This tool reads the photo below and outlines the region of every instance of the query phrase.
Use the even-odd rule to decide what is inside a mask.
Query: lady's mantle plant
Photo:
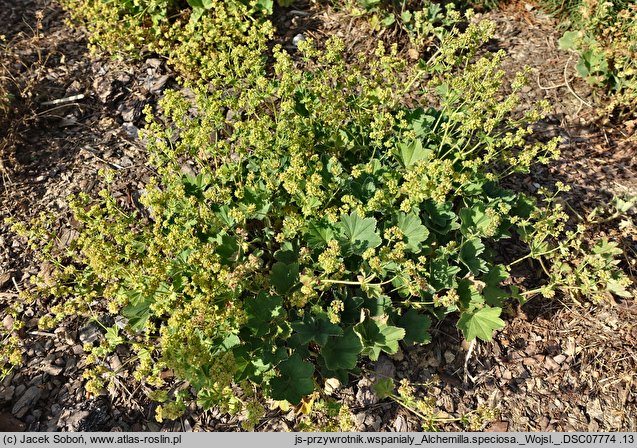
[[[274,48],[271,68],[256,52],[229,51],[225,56],[222,76],[191,90],[167,92],[158,117],[148,116],[147,136],[150,162],[159,175],[147,186],[139,209],[125,208],[106,190],[98,201],[81,194],[72,203],[80,235],[54,262],[59,267],[53,281],[42,282],[33,297],[52,295],[64,298],[40,324],[51,327],[68,315],[115,316],[117,324],[108,327],[102,344],[91,349],[88,391],[97,392],[117,373],[107,369],[104,358],[122,343],[134,351],[135,377],[154,387],[152,398],[166,403],[158,408],[158,418],[176,418],[193,396],[202,408],[217,406],[232,412],[244,410],[253,421],[261,414],[260,395],[296,404],[332,377],[345,383],[362,358],[377,359],[381,352],[396,353],[400,344],[428,343],[431,322],[453,312],[459,314],[458,325],[467,339],[490,340],[493,331],[503,327],[502,306],[505,299],[524,295],[501,284],[509,277],[507,266],[494,263],[493,242],[518,234],[528,241],[534,258],[554,251],[549,238],[561,229],[562,216],[553,209],[540,209],[533,199],[500,187],[501,178],[557,156],[557,141],[527,144],[529,123],[540,118],[544,104],[517,120],[512,117],[524,79],[519,75],[505,96],[502,91],[501,53],[478,58],[474,53],[491,35],[493,24],[482,22],[448,34],[431,60],[408,67],[392,48],[345,63],[342,41],[332,38],[320,52],[309,42],[301,43],[298,63],[282,48]],[[174,376],[184,386],[170,389],[164,379]],[[195,172],[183,173],[185,161],[195,161]]]

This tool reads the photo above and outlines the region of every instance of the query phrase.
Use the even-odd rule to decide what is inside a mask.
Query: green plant
[[[577,8],[572,8],[578,12],[571,15],[571,30],[565,32],[559,42],[560,48],[575,51],[579,58],[576,68],[579,75],[586,79],[592,85],[602,89],[609,93],[610,97],[605,109],[606,114],[631,115],[637,105],[637,66],[635,62],[637,54],[637,5],[631,2],[605,2],[593,0],[586,0]]]
[[[212,61],[219,59],[236,47],[244,48],[244,43],[255,42],[247,36],[258,34],[263,28],[263,36],[267,37],[271,30],[263,16],[272,13],[272,0],[243,1],[239,0],[190,0],[186,3],[176,0],[129,1],[117,0],[63,0],[63,5],[70,13],[73,20],[87,27],[90,36],[91,48],[95,51],[100,50],[117,57],[140,57],[149,53],[156,53],[166,57],[176,64],[182,75],[188,78],[202,77],[192,72]]]
[[[346,383],[362,357],[377,360],[381,352],[395,354],[400,344],[428,343],[431,320],[458,313],[458,326],[467,339],[491,340],[493,331],[503,327],[502,308],[506,299],[530,296],[501,284],[509,278],[508,267],[494,262],[494,243],[519,234],[529,243],[531,259],[561,252],[550,244],[561,215],[554,209],[500,186],[500,181],[514,172],[527,172],[534,162],[546,163],[557,155],[557,141],[529,143],[530,123],[542,116],[544,104],[520,117],[513,117],[525,76],[518,76],[504,95],[500,65],[504,52],[477,58],[478,49],[492,34],[493,24],[483,22],[443,33],[438,51],[427,61],[411,66],[398,56],[397,47],[379,46],[374,56],[359,55],[353,64],[346,63],[342,41],[329,39],[321,52],[309,40],[300,44],[298,63],[280,47],[273,48],[271,67],[261,53],[265,36],[258,32],[244,34],[246,44],[220,50],[223,68],[207,72],[208,82],[192,83],[193,98],[182,92],[166,92],[157,116],[148,115],[147,134],[149,161],[159,175],[146,186],[141,209],[123,208],[106,189],[96,199],[82,193],[71,201],[80,236],[62,251],[56,246],[56,235],[47,224],[14,225],[56,268],[53,275],[24,296],[26,301],[53,296],[52,314],[39,320],[43,327],[52,327],[68,316],[116,317],[126,325],[107,326],[106,338],[90,349],[87,391],[96,393],[113,379],[104,358],[122,343],[132,347],[135,378],[155,388],[150,397],[162,403],[157,409],[157,419],[176,418],[193,399],[203,408],[218,406],[228,412],[247,412],[252,424],[262,411],[262,397],[299,404],[330,378]],[[166,370],[189,387],[169,388],[164,379]],[[195,175],[181,173],[184,161],[196,162]]]
[[[453,422],[458,422],[464,425],[469,431],[478,431],[484,429],[485,425],[496,418],[496,412],[485,406],[481,406],[475,410],[462,415],[458,417],[452,417],[448,413],[436,409],[434,398],[429,396],[421,397],[418,395],[416,385],[412,384],[406,379],[401,379],[397,388],[393,379],[387,378],[380,378],[374,383],[373,388],[380,399],[388,398],[397,403],[417,416],[421,419],[423,431],[436,431],[443,424]],[[432,381],[418,386],[428,389],[433,386]]]
[[[444,7],[440,3],[429,0],[422,2],[413,2],[404,0],[398,1],[374,0],[359,0],[346,6],[352,16],[367,16],[372,29],[377,30],[383,28],[398,27],[407,33],[413,48],[418,51],[426,49],[439,41],[445,31],[465,20],[469,20],[470,16],[465,17],[457,11],[453,2],[446,3]]]

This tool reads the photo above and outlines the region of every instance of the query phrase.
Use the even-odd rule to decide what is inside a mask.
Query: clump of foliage
[[[449,27],[457,23],[461,17],[457,14],[453,3],[447,3],[445,7],[439,2],[428,0],[423,2],[375,0],[357,0],[348,6],[350,11],[353,15],[369,15],[372,28],[387,27],[398,25],[408,32],[413,37],[425,38],[431,36],[440,35],[443,26]]]
[[[90,350],[87,391],[97,393],[115,377],[105,359],[122,343],[133,350],[134,377],[154,389],[149,397],[162,403],[157,409],[157,419],[176,418],[193,399],[203,408],[218,406],[228,412],[244,412],[248,429],[264,414],[263,396],[282,406],[290,403],[308,407],[314,393],[329,382],[346,383],[350,374],[359,372],[361,359],[396,353],[400,344],[428,343],[431,321],[458,314],[458,327],[467,339],[489,340],[504,324],[501,315],[506,299],[524,300],[537,292],[549,297],[559,288],[600,300],[610,293],[624,293],[628,282],[614,264],[615,249],[604,244],[582,263],[579,257],[588,252],[565,227],[566,217],[549,193],[539,200],[502,188],[501,181],[512,173],[527,172],[534,163],[547,163],[558,155],[557,141],[531,142],[531,126],[546,110],[545,103],[521,116],[514,116],[525,81],[523,73],[504,89],[500,64],[504,52],[477,57],[478,50],[492,35],[493,23],[471,23],[463,30],[440,31],[440,48],[426,61],[409,66],[394,45],[346,62],[343,42],[331,38],[320,51],[309,41],[300,42],[296,59],[280,47],[272,49],[270,65],[264,56],[272,26],[266,20],[239,27],[241,39],[231,46],[237,31],[223,28],[220,14],[232,14],[220,4],[173,32],[169,6],[159,23],[170,44],[157,43],[186,74],[204,76],[202,82],[191,82],[188,90],[166,92],[156,116],[149,113],[146,134],[150,163],[159,175],[146,186],[139,208],[123,207],[107,188],[96,199],[82,193],[70,201],[80,236],[61,249],[52,226],[41,220],[30,226],[14,225],[55,268],[53,274],[22,294],[26,303],[50,296],[57,303],[39,324],[47,329],[69,316],[91,316],[105,327],[104,339]],[[559,260],[559,269],[541,290],[523,292],[502,283],[509,280],[509,265],[495,262],[497,241],[518,236],[529,245],[529,258]],[[424,413],[428,403],[385,381],[384,392]],[[347,428],[346,411],[319,400],[328,426]],[[0,348],[0,367],[6,370],[16,360],[9,343]],[[185,162],[194,163],[195,171],[183,172]],[[21,303],[6,311],[18,316]],[[249,12],[245,5],[236,2],[236,11]],[[183,387],[166,384],[173,376]],[[124,20],[122,27],[141,26]]]
[[[273,49],[274,66],[268,72],[265,59],[254,52],[229,51],[222,79],[211,74],[213,86],[192,87],[193,96],[179,91],[167,92],[161,103],[162,116],[148,116],[147,137],[150,161],[159,175],[147,186],[140,210],[124,209],[106,189],[97,201],[82,193],[71,202],[81,235],[62,253],[56,250],[55,235],[43,226],[31,229],[33,240],[47,240],[56,271],[51,280],[41,282],[28,300],[51,295],[62,299],[39,324],[49,328],[68,316],[107,313],[117,318],[100,345],[91,349],[88,391],[98,392],[113,377],[104,360],[119,344],[129,345],[136,354],[136,378],[156,388],[151,397],[161,402],[157,418],[176,418],[192,398],[203,408],[218,406],[229,412],[246,412],[248,425],[262,416],[261,396],[297,404],[332,377],[347,383],[349,373],[357,373],[360,358],[378,359],[381,352],[396,353],[400,344],[428,343],[431,320],[458,313],[458,326],[467,339],[488,339],[505,324],[501,317],[504,300],[513,297],[524,300],[525,294],[501,284],[509,277],[507,265],[494,263],[494,242],[518,234],[527,241],[535,258],[558,251],[567,259],[568,248],[553,248],[549,240],[559,232],[560,215],[553,208],[548,211],[530,197],[501,188],[500,181],[512,173],[527,172],[534,162],[546,163],[557,155],[557,141],[526,144],[532,122],[542,116],[543,110],[532,110],[522,117],[512,118],[524,80],[520,75],[503,95],[500,65],[503,53],[476,58],[477,48],[491,36],[493,25],[484,22],[445,34],[439,51],[427,62],[411,66],[380,43],[375,56],[360,55],[354,65],[345,63],[343,42],[332,38],[321,52],[308,41],[299,44],[300,63],[279,47]],[[170,393],[164,379],[166,370],[190,386]],[[180,168],[185,160],[196,161],[196,173],[183,174]],[[263,48],[263,34],[249,34],[251,48]],[[405,105],[405,97],[418,91],[417,104]],[[606,276],[592,287],[607,290]],[[28,236],[25,226],[15,226]]]
[[[456,26],[461,26],[473,17],[473,10],[467,8],[467,4],[460,1],[446,1],[432,0],[418,1],[400,0],[396,1],[384,0],[351,0],[345,3],[345,8],[353,17],[366,17],[372,30],[379,31],[379,35],[388,29],[399,30],[407,35],[411,46],[409,54],[410,58],[415,59],[422,53],[428,54],[439,45],[442,37],[447,31]],[[337,6],[342,4],[336,1]]]
[[[614,112],[620,114],[624,112],[632,114],[637,106],[637,44],[637,4],[630,2],[608,2],[593,0],[584,0],[571,17],[571,30],[566,32],[560,40],[560,48],[576,51],[579,57],[576,71],[592,85],[603,89],[610,93],[610,100],[606,106],[606,113],[610,114]]]
[[[222,70],[227,54],[237,47],[245,51],[250,49],[250,45],[271,36],[272,28],[263,18],[272,12],[272,0],[190,0],[186,2],[175,0],[129,1],[81,0],[63,0],[63,5],[70,13],[73,20],[86,26],[89,32],[91,47],[94,51],[103,51],[114,56],[127,57],[139,57],[146,54],[153,53],[166,57],[185,78],[205,78],[211,76],[208,72],[200,73],[200,68],[218,64],[217,71]]]

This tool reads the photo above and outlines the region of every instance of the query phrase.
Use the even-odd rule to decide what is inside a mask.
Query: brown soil
[[[568,300],[549,302],[537,299],[507,313],[508,326],[489,343],[478,343],[464,368],[467,354],[454,324],[443,320],[436,328],[432,345],[408,348],[367,367],[364,374],[339,394],[355,413],[356,430],[417,431],[422,425],[417,417],[393,402],[379,402],[369,388],[369,375],[382,374],[430,385],[418,392],[435,398],[438,409],[454,416],[486,405],[499,413],[484,429],[498,431],[582,431],[613,430],[637,431],[637,303],[631,298],[616,304],[578,305]],[[142,125],[141,110],[145,104],[154,104],[164,88],[175,85],[172,72],[159,58],[124,64],[88,55],[84,33],[64,25],[65,13],[51,0],[0,1],[0,23],[8,23],[7,49],[1,64],[8,69],[19,113],[12,113],[9,125],[3,128],[0,216],[27,219],[44,211],[59,215],[60,235],[67,233],[67,194],[82,191],[94,193],[101,183],[96,171],[107,166],[119,172],[116,187],[122,202],[133,202],[149,176],[137,131]],[[549,167],[536,169],[533,174],[515,179],[517,188],[532,191],[560,180],[574,187],[565,200],[573,212],[584,217],[596,207],[606,207],[615,195],[637,195],[637,182],[635,122],[600,125],[588,103],[596,101],[585,83],[574,75],[574,57],[557,49],[556,22],[519,2],[503,10],[483,15],[497,23],[497,36],[488,49],[504,49],[509,54],[504,67],[509,76],[529,64],[533,82],[523,91],[526,106],[548,98],[555,113],[536,127],[541,137],[562,136],[562,158]],[[154,419],[154,405],[146,401],[139,390],[128,389],[126,376],[102,396],[87,398],[81,373],[85,356],[81,344],[101,336],[97,327],[86,322],[69,321],[52,333],[37,330],[37,317],[46,314],[48,304],[38,302],[24,311],[26,330],[22,333],[26,361],[0,382],[0,431],[124,430],[238,430],[240,418],[193,409],[180,420],[158,424]],[[294,7],[276,11],[279,43],[290,46],[297,33],[320,40],[331,35],[341,35],[353,51],[369,51],[374,41],[367,20],[352,18],[323,4],[298,2]],[[0,311],[15,298],[18,288],[27,288],[30,277],[47,271],[0,219]],[[607,236],[618,241],[626,254],[622,266],[632,275],[637,267],[637,234],[630,214],[596,227],[591,239]],[[257,430],[294,430],[299,420],[293,412],[283,415],[272,411]],[[115,365],[127,356],[120,351],[109,360]],[[443,428],[457,431],[467,427],[451,422]],[[531,277],[536,269],[529,264],[523,268]],[[383,39],[401,38],[388,31]],[[12,324],[3,316],[3,326]]]

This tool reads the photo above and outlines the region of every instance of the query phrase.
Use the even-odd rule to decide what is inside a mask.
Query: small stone
[[[601,406],[599,399],[595,399],[587,402],[586,407],[586,411],[589,417],[598,421],[603,422],[604,420],[604,413]]]
[[[64,326],[57,329],[53,332],[56,334],[68,345],[73,345],[76,343],[77,333],[68,329],[68,328]]]
[[[82,423],[90,414],[88,411],[82,410],[73,410],[67,409],[61,414],[59,423],[66,431],[77,431]]]
[[[485,432],[506,432],[508,431],[509,423],[506,421],[494,421],[496,422],[491,423],[487,429],[485,429]]]
[[[144,64],[152,68],[156,69],[160,67],[161,65],[161,60],[157,58],[147,58]]]
[[[443,355],[447,364],[452,364],[455,359],[455,354],[448,350],[446,351],[445,351]]]
[[[122,124],[123,131],[124,130],[128,136],[134,139],[138,139],[139,137],[139,128],[138,128],[131,123],[130,122],[126,122]]]
[[[123,167],[130,167],[134,164],[133,163],[129,156],[123,156],[119,161],[119,165]]]
[[[12,316],[10,315],[6,315],[3,320],[2,323],[3,328],[7,331],[9,332],[12,331],[14,323],[14,320]]]
[[[24,417],[29,410],[35,405],[42,395],[42,389],[37,386],[31,386],[18,400],[14,405],[12,409],[12,413],[16,418],[20,418]]]
[[[404,358],[404,355],[402,350],[399,346],[398,349],[396,353],[390,356],[391,359],[397,362],[401,362]]]
[[[299,43],[306,40],[306,38],[301,32],[293,37],[292,44],[296,47],[298,47]]]
[[[3,385],[1,386],[7,387],[11,384],[15,374],[12,372],[11,372],[4,378],[1,384]],[[20,375],[19,373],[18,375]]]
[[[374,416],[370,414],[370,415],[365,416],[364,424],[367,426],[371,426],[373,424],[375,419]]]
[[[330,395],[340,388],[341,384],[341,382],[336,378],[328,378],[325,380],[324,389],[326,394]]]
[[[123,118],[124,122],[133,122],[136,118],[138,114],[138,113],[137,109],[133,106],[129,106],[129,107],[124,109],[121,114],[122,118]]]
[[[435,354],[430,352],[425,360],[425,367],[432,367],[436,368],[440,366],[441,362]]]
[[[382,420],[380,416],[375,416],[373,421],[370,426],[376,432],[378,432],[379,431],[382,424]]]

